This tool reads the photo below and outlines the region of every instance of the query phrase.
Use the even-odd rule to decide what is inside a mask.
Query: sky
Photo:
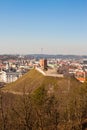
[[[0,54],[41,54],[39,53],[48,54],[70,54],[83,55],[87,55],[87,0],[0,0]]]

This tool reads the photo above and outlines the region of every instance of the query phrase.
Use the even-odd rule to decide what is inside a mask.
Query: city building
[[[6,76],[6,72],[2,71],[0,71],[0,82],[6,82],[7,80]]]
[[[40,59],[39,63],[40,65],[43,69],[47,69],[47,59]]]

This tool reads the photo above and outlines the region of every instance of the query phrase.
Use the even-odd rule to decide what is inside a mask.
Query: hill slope
[[[58,90],[63,91],[67,91],[68,89],[78,87],[80,84],[78,81],[72,78],[73,79],[64,78],[48,77],[43,76],[43,75],[36,70],[32,70],[30,71],[23,76],[15,82],[13,83],[8,84],[7,86],[3,88],[3,91],[10,92],[21,92],[25,91],[28,92],[33,91],[39,87],[43,86],[44,85],[47,90],[51,91]]]

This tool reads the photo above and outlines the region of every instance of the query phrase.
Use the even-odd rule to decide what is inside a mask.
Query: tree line
[[[26,94],[25,90],[22,95],[16,95],[9,93],[5,93],[1,92],[0,95],[0,130],[86,130],[87,121],[87,83],[85,83],[79,87],[77,85],[77,89],[70,89],[69,91],[61,93],[59,91],[56,95],[55,92],[49,93],[48,92],[44,85],[43,85],[35,90],[33,93]]]

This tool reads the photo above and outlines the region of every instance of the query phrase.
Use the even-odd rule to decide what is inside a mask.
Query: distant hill
[[[76,79],[72,78],[62,78],[50,77],[46,77],[41,74],[41,73],[36,70],[32,69],[34,70],[30,70],[30,71],[20,78],[15,82],[8,84],[3,88],[1,89],[6,92],[10,92],[19,93],[24,92],[29,93],[27,92],[32,92],[38,88],[38,87],[45,86],[45,87],[48,91],[49,93],[52,92],[57,92],[57,89],[59,93],[59,90],[61,94],[61,92],[63,93],[69,91],[69,89],[72,89],[76,87],[76,88],[79,87],[80,84]]]
[[[62,59],[78,59],[87,58],[87,56],[83,55],[67,55],[59,54],[55,55],[47,54],[30,54],[25,56],[28,57],[26,58],[33,57],[36,59],[45,58],[49,58]]]

